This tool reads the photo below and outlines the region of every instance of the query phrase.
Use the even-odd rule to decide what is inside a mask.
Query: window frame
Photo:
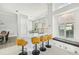
[[[63,24],[59,24],[58,29],[58,31],[60,31],[60,26],[63,25],[64,27],[64,35],[62,37],[59,32],[59,36],[59,37],[65,39],[70,39],[68,40],[73,39],[74,39],[74,27],[74,23],[61,23]],[[66,28],[67,24],[72,24],[73,36],[73,37],[67,37],[66,34],[67,36],[66,30],[67,32]]]

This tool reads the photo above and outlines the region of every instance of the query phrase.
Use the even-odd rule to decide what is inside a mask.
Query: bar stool
[[[41,36],[40,39],[41,43],[42,41],[42,46],[40,47],[40,51],[46,51],[46,49],[44,45],[44,42],[47,42],[47,37],[45,36]]]
[[[35,46],[35,48],[32,52],[33,55],[39,55],[40,53],[40,52],[37,48],[37,44],[41,43],[40,42],[40,38],[38,37],[33,37],[32,40],[32,44],[36,45]]]
[[[21,55],[27,55],[27,52],[24,51],[24,46],[28,44],[28,42],[26,40],[22,39],[18,39],[17,38],[16,43],[18,46],[22,46],[22,52],[18,54]]]
[[[48,41],[46,46],[47,48],[51,48],[51,44],[50,46],[49,42],[52,38],[52,37],[51,33],[50,35],[47,35],[47,39]]]

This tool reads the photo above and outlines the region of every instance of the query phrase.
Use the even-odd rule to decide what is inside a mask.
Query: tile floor
[[[73,54],[67,51],[62,49],[55,46],[51,46],[53,47],[49,49],[48,47],[47,50],[44,52],[40,52],[40,55],[71,55]],[[0,49],[0,55],[19,55],[17,54],[21,52],[21,47],[19,47],[15,45],[15,46],[10,47],[2,49]],[[30,50],[29,52],[28,50],[28,55],[32,55]]]

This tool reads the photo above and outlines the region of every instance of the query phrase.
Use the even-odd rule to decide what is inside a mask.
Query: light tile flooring
[[[73,54],[67,51],[62,49],[55,46],[52,46],[52,48],[48,48],[45,52],[40,52],[40,55],[70,55]],[[11,46],[13,47],[3,48],[5,49],[0,49],[0,55],[19,55],[17,54],[21,52],[21,47],[15,46]],[[30,50],[29,52],[28,50],[28,55],[32,55]]]

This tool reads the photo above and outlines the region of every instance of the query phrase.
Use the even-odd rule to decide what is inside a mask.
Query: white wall
[[[18,37],[22,37],[26,35],[28,28],[27,27],[27,23],[26,23],[28,19],[27,20],[27,16],[21,14],[17,14],[17,18],[18,26]]]
[[[79,42],[79,8],[75,10],[70,13],[73,13],[74,21],[74,40],[78,42]]]
[[[6,30],[4,31],[10,31],[10,36],[16,36],[17,34],[17,24],[16,20],[17,22],[16,18],[16,14],[11,13],[3,11],[0,11],[0,31]],[[4,24],[1,24],[2,23]]]
[[[58,20],[57,22],[57,17],[53,15],[52,18],[53,22],[52,20],[52,24],[53,30],[52,28],[53,33],[53,37],[59,37],[58,32],[58,22],[57,24]]]

